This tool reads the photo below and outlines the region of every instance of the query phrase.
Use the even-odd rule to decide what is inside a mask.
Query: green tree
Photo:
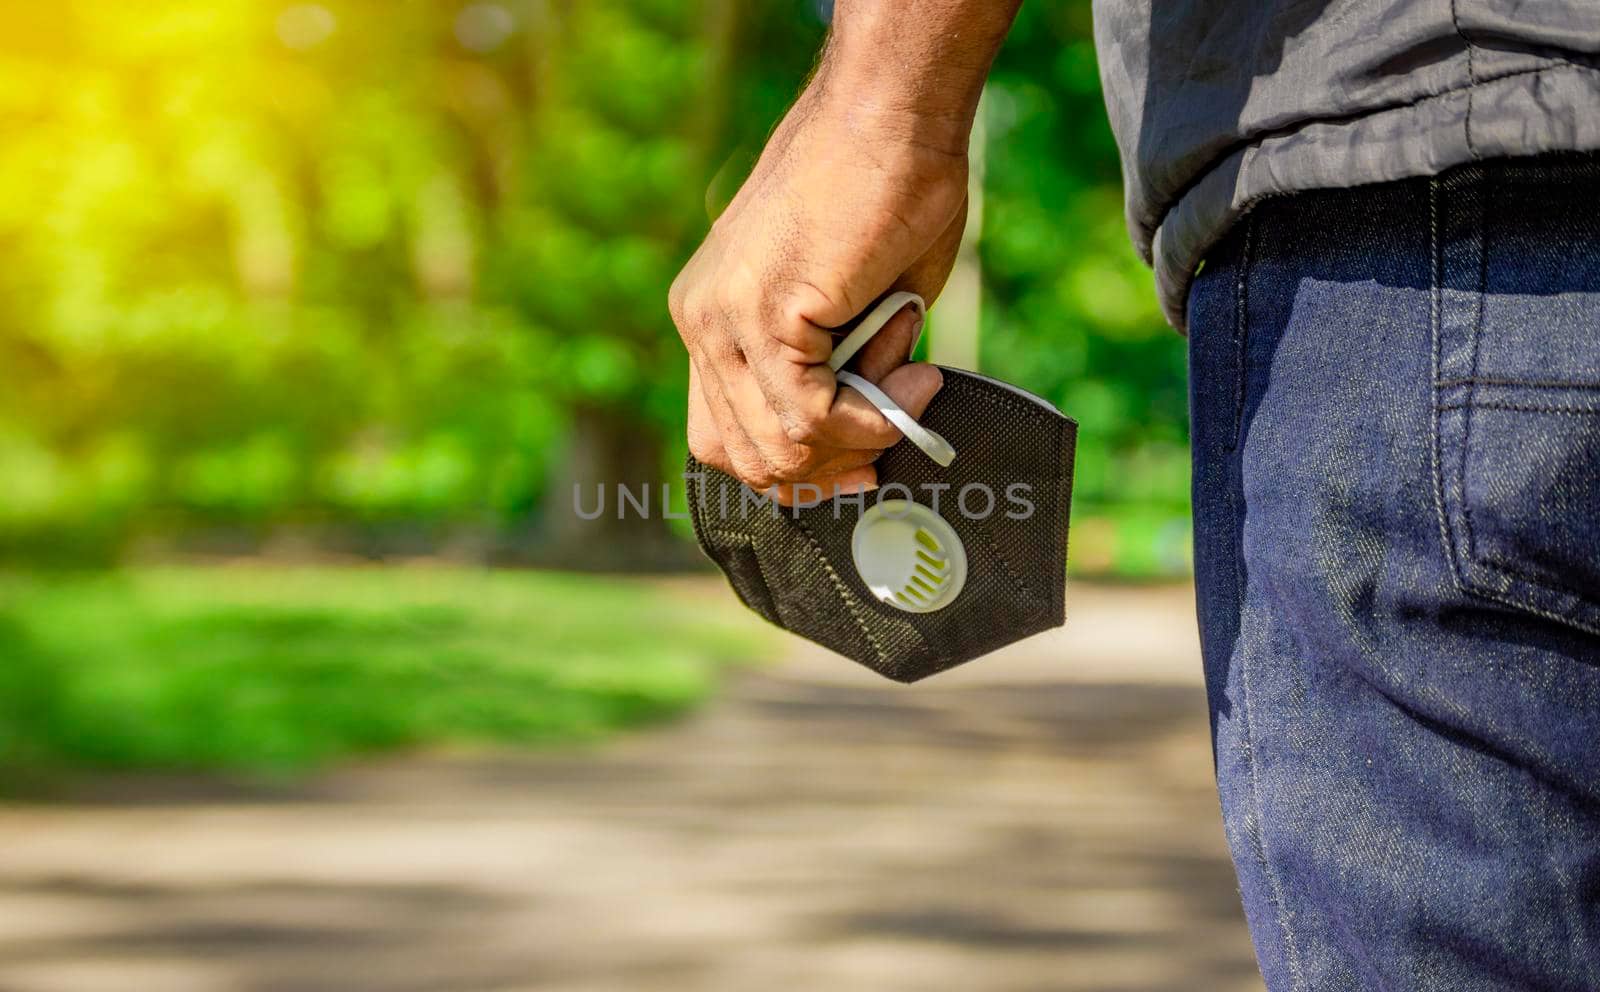
[[[0,548],[113,556],[130,537],[221,533],[230,549],[252,550],[285,530],[361,550],[554,546],[574,560],[618,566],[682,558],[659,522],[582,521],[571,512],[572,484],[652,484],[673,474],[682,454],[685,359],[663,306],[666,288],[800,86],[824,32],[826,0],[215,0],[65,0],[8,6],[0,16],[0,315]],[[1082,421],[1074,559],[1095,566],[1169,567],[1172,526],[1184,513],[1183,347],[1159,321],[1149,280],[1122,233],[1118,171],[1096,80],[1086,4],[1029,3],[999,62],[987,102],[986,193],[981,238],[963,273],[982,279],[981,367],[1047,395]]]
[[[1185,348],[1158,312],[1151,274],[1136,257],[1124,229],[1117,151],[1106,119],[1093,45],[1088,3],[1027,4],[997,63],[987,94],[986,202],[981,248],[985,288],[981,356],[984,369],[1049,397],[1081,424],[1074,494],[1073,562],[1087,570],[1178,571],[1187,565],[1188,476]]]
[[[614,487],[647,487],[654,507],[682,413],[685,360],[665,311],[664,289],[706,226],[703,191],[722,136],[737,10],[731,0],[679,3],[660,0],[584,0],[547,5],[533,42],[536,47],[525,154],[519,156],[511,197],[491,235],[488,295],[508,302],[523,321],[542,329],[547,386],[566,412],[569,428],[545,513],[552,556],[577,563],[615,567],[682,559],[684,548],[667,530],[661,513],[618,515]],[[587,520],[570,509],[575,487],[590,507],[600,490],[608,512]]]

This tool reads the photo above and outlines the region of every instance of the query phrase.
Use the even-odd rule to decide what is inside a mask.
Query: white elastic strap
[[[889,295],[859,321],[856,327],[835,347],[828,361],[829,368],[836,372],[841,368],[874,336],[896,315],[908,305],[913,306],[920,320],[925,314],[926,308],[925,301],[917,294],[903,291]]]
[[[898,313],[910,304],[916,311],[920,319],[926,312],[925,300],[913,292],[897,292],[885,298],[835,347],[828,361],[839,382],[858,391],[888,420],[925,454],[942,467],[950,466],[956,455],[955,450],[943,437],[919,424],[882,390],[858,374],[839,370],[851,358]]]
[[[954,460],[956,453],[952,446],[942,436],[918,423],[891,398],[879,388],[858,374],[846,371],[840,371],[835,373],[840,382],[858,391],[876,407],[878,411],[930,458],[942,467],[948,467]]]

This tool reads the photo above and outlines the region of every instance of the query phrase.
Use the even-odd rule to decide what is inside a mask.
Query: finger
[[[826,362],[832,351],[833,339],[827,331],[819,327],[811,329],[822,338],[823,344],[802,358],[797,351],[770,338],[744,336],[738,346],[746,358],[752,381],[762,395],[761,405],[774,413],[785,434],[793,441],[804,441],[804,424],[831,405],[836,384]],[[735,399],[735,409],[743,409]]]
[[[754,334],[760,333],[777,346],[773,358],[803,365],[825,364],[832,351],[833,338],[829,330],[797,316],[774,313],[765,328],[741,327],[741,344],[748,350],[760,351],[760,341],[752,339]]]
[[[817,465],[810,480],[780,485],[774,490],[778,503],[793,506],[797,498],[797,486],[821,486],[826,499],[837,493],[828,487],[860,483],[876,484],[876,468],[871,464],[882,452],[878,450],[869,449],[839,452],[831,461]],[[935,366],[917,363],[902,366],[889,374],[879,385],[893,399],[914,419],[922,416],[943,383],[942,372]],[[858,393],[848,387],[840,390],[842,402],[849,404],[858,401],[866,405],[872,416],[882,420],[882,415]],[[799,498],[815,498],[815,493],[808,489],[798,492]],[[845,468],[851,455],[862,460],[861,464]],[[899,432],[890,425],[889,430],[895,441],[900,438]]]
[[[890,372],[909,361],[923,330],[923,316],[909,306],[892,319],[883,330],[864,346],[856,361],[856,370],[871,382],[878,383]],[[931,306],[946,284],[957,257],[965,226],[967,207],[964,201],[961,210],[935,242],[896,282],[893,290],[915,292]]]
[[[773,487],[768,494],[780,504],[787,507],[812,505],[844,495],[867,492],[877,487],[877,469],[869,465],[846,472],[821,478],[811,483],[783,484]]]
[[[871,464],[885,448],[899,439],[899,432],[863,397],[853,391],[839,393],[847,416],[857,419],[868,432],[856,443],[846,446],[799,443],[791,440],[785,427],[766,404],[765,395],[749,375],[724,378],[724,397],[738,428],[765,465],[765,478],[772,482],[804,483],[859,469]],[[740,477],[758,488],[762,477],[741,471]]]
[[[863,397],[853,391],[839,390],[831,372],[822,366],[814,370],[832,383],[835,402],[831,421],[828,411],[822,414],[808,441],[796,440],[789,428],[774,415],[760,386],[748,376],[727,380],[727,398],[741,426],[772,470],[773,479],[780,482],[803,482],[817,477],[827,470],[842,470],[872,461],[880,451],[899,440],[899,432]]]
[[[766,395],[750,375],[724,378],[726,399],[732,415],[764,464],[769,481],[784,483],[808,483],[870,464],[887,445],[861,445],[854,449],[841,449],[833,446],[804,444],[792,440],[787,429],[767,404]],[[891,431],[880,431],[890,443],[899,436]],[[882,416],[870,409],[870,415],[881,422]],[[750,477],[745,479],[755,485]]]
[[[909,361],[916,340],[922,329],[922,316],[915,308],[908,306],[895,315],[861,350],[854,361],[855,370],[874,384],[879,384],[890,372]]]
[[[895,284],[894,291],[909,291],[919,294],[930,307],[942,291],[954,267],[965,228],[967,205],[964,201],[958,214],[925,253],[914,262]],[[909,361],[923,330],[923,316],[913,309],[907,308],[890,321],[862,350],[856,361],[856,370],[871,382],[878,383],[890,372]]]
[[[901,434],[864,395],[845,386],[839,389],[827,414],[811,431],[808,443],[818,447],[852,450],[890,447],[901,439]],[[887,374],[878,384],[891,399],[914,419],[920,417],[943,384],[943,377],[937,367],[924,363],[903,364]]]
[[[689,364],[689,376],[687,422],[687,436],[689,452],[697,461],[724,472],[732,472],[732,464],[725,448],[719,428],[703,391],[702,380],[695,361],[691,360]]]
[[[938,367],[927,363],[912,363],[901,366],[888,374],[878,385],[913,419],[920,419],[935,396],[943,386],[943,375]]]
[[[808,445],[791,442],[773,413],[766,407],[760,390],[747,375],[725,381],[726,390],[706,390],[708,404],[725,412],[718,418],[735,475],[758,491],[766,491],[773,483],[818,485],[843,475],[851,480],[875,478],[871,465],[885,448],[900,440],[901,435],[864,396],[851,389],[841,389],[829,429],[839,436],[840,444]],[[942,384],[942,375],[936,367],[920,363],[901,366],[885,377],[880,387],[913,418],[921,416]],[[794,489],[789,489],[787,498],[793,500]]]
[[[888,374],[878,385],[913,419],[920,419],[943,384],[943,373],[935,366],[918,363],[904,365]],[[819,462],[813,472],[814,476],[830,476],[870,465],[883,453],[881,448],[842,447]],[[864,403],[866,409],[858,414],[864,419],[869,416],[876,417],[889,427],[881,434],[893,444],[903,437],[875,407],[855,390],[845,387],[840,390],[841,404],[851,407]],[[813,449],[820,452],[831,449]]]
[[[766,398],[767,406],[775,412],[791,440],[808,443],[812,435],[810,427],[834,399],[832,375],[821,368],[839,341],[834,334],[815,325],[796,312],[776,315],[774,326],[765,331],[739,325],[739,346]],[[893,369],[907,362],[924,325],[921,312],[908,305],[895,315],[865,345],[854,361],[857,371],[876,384]],[[950,249],[959,244],[962,229],[959,219],[951,225],[956,240]],[[932,291],[936,292],[948,275],[948,265]]]
[[[758,445],[773,455],[786,454],[786,445],[798,445],[808,448],[864,449],[890,447],[900,435],[860,393],[840,389],[833,372],[824,365],[794,366],[767,371],[766,383],[757,382],[752,376],[730,384],[730,401]],[[767,417],[762,412],[771,412],[781,396],[787,398],[792,415]]]
[[[696,365],[702,365],[699,372],[702,396],[714,420],[726,455],[727,465],[718,467],[759,491],[769,486],[774,482],[772,470],[744,427],[728,399],[725,386],[716,368],[702,358],[697,358]]]
[[[811,449],[813,453],[809,470],[805,473],[808,479],[830,478],[872,465],[884,452],[884,448],[865,448],[861,449]]]

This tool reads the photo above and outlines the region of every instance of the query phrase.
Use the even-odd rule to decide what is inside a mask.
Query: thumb
[[[920,419],[933,398],[944,384],[941,371],[934,365],[922,363],[904,364],[888,374],[879,384],[880,388],[914,419]]]

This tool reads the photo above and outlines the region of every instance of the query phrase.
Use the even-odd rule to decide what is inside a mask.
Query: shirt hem
[[[1255,140],[1220,160],[1172,206],[1155,233],[1151,250],[1163,312],[1174,328],[1186,333],[1187,295],[1196,269],[1205,255],[1252,206],[1268,197],[1317,189],[1344,188],[1439,174],[1453,167],[1481,160],[1600,150],[1600,68],[1565,62],[1478,82],[1402,105],[1336,121],[1310,121],[1290,131]]]

